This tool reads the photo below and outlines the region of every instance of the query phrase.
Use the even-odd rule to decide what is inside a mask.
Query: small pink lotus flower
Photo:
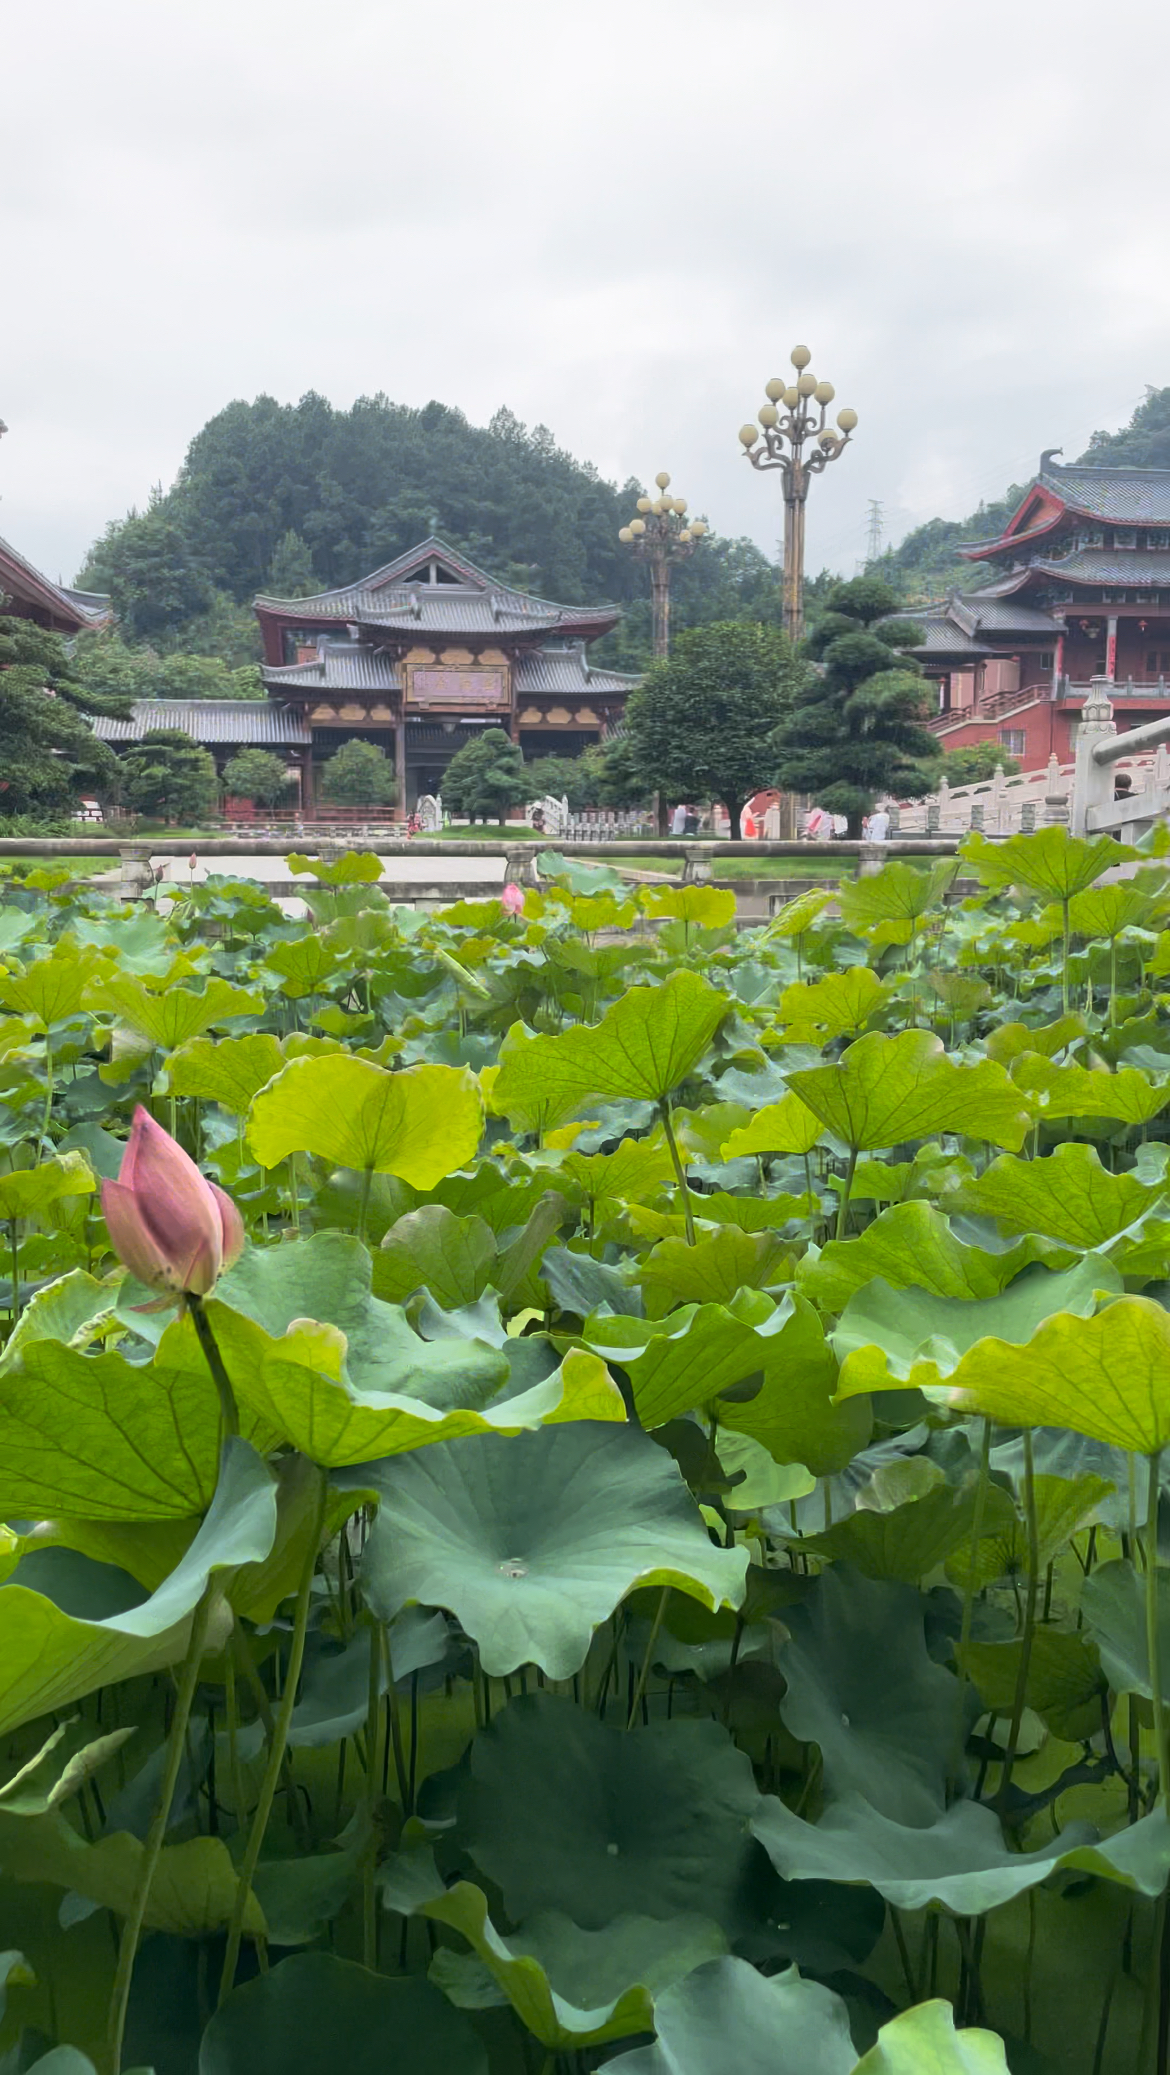
[[[244,1247],[245,1233],[239,1210],[225,1192],[204,1177],[190,1157],[142,1106],[138,1106],[117,1180],[102,1181],[102,1207],[113,1246],[121,1261],[139,1281],[154,1289],[179,1294],[208,1295],[223,1271],[233,1265]]]
[[[525,903],[525,894],[521,887],[510,882],[503,887],[501,897],[501,907],[506,914],[517,915],[524,913]]]

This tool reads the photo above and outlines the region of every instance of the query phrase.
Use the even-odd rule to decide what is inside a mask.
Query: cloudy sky
[[[1170,14],[1147,0],[988,0],[960,7],[943,0],[820,0],[479,0],[62,0],[7,13],[2,50],[0,416],[0,530],[52,574],[70,578],[103,523],[173,478],[193,432],[230,398],[320,390],[340,406],[375,390],[412,405],[441,397],[482,422],[502,403],[617,479],[665,468],[719,529],[775,544],[778,492],[741,459],[735,433],[799,339],[861,418],[854,444],[812,492],[808,559],[850,571],[864,550],[868,500],[883,501],[888,539],[934,513],[958,517],[1030,470],[1044,445],[1079,453],[1094,427],[1123,423],[1148,384],[1170,384],[1169,166],[1158,104],[1170,54]]]

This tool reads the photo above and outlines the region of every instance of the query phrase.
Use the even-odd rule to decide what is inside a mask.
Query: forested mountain
[[[898,547],[889,549],[869,567],[891,584],[908,605],[939,598],[955,585],[971,591],[995,575],[987,565],[968,564],[958,556],[959,544],[994,537],[1004,526],[1021,499],[1025,485],[1012,485],[994,504],[981,504],[962,521],[933,519],[910,532]],[[1127,426],[1116,432],[1095,431],[1079,461],[1104,467],[1123,466],[1170,468],[1170,388],[1150,388]]]
[[[241,662],[240,643],[251,641],[248,606],[256,591],[295,594],[352,581],[436,531],[495,574],[566,603],[621,602],[630,608],[622,628],[604,644],[609,660],[634,666],[649,658],[648,576],[616,538],[643,486],[611,484],[560,448],[546,427],[529,430],[509,410],[500,410],[486,427],[473,426],[461,411],[435,401],[416,411],[376,395],[342,411],[312,392],[291,406],[265,396],[230,404],[196,434],[174,487],[154,493],[147,508],[109,526],[91,551],[79,581],[111,593],[122,634],[165,650],[185,647]],[[753,542],[714,537],[677,574],[673,600],[677,626],[733,617],[776,618],[780,607],[777,573]]]

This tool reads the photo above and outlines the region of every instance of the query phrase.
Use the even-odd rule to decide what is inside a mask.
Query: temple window
[[[1137,527],[1115,527],[1114,532],[1114,546],[1118,549],[1137,549]]]

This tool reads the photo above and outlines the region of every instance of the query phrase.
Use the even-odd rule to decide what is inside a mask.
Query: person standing
[[[869,817],[866,833],[868,841],[876,843],[885,843],[888,839],[890,820],[888,811],[880,805]]]
[[[681,802],[675,805],[672,815],[670,826],[670,833],[672,837],[680,837],[685,834],[686,820],[686,804]]]

